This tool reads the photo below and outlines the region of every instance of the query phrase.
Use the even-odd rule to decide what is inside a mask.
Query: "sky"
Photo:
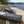
[[[10,2],[16,2],[14,3],[19,2],[24,2],[24,0],[10,0]]]

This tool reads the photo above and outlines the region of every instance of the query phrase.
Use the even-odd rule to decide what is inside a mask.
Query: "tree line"
[[[22,2],[18,3],[9,2],[5,2],[8,0],[0,0],[2,3],[3,4],[24,4],[24,3],[20,3]]]
[[[8,0],[0,0],[2,3],[3,4],[8,4],[8,2],[5,2]]]

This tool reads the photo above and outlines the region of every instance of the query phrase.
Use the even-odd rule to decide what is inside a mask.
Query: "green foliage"
[[[7,6],[0,6],[0,8],[5,7]]]
[[[5,3],[6,0],[0,0],[2,3]]]
[[[5,2],[4,5],[7,5],[8,3],[9,2]]]
[[[5,5],[9,3],[5,1],[7,0],[0,0],[2,3],[3,4]]]

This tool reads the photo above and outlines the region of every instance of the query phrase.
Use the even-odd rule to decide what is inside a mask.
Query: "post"
[[[9,24],[9,20],[6,20],[6,24]]]

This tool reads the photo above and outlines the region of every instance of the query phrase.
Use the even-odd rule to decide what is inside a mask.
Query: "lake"
[[[24,4],[7,4],[11,7],[15,7],[18,8],[22,10],[24,10]]]

